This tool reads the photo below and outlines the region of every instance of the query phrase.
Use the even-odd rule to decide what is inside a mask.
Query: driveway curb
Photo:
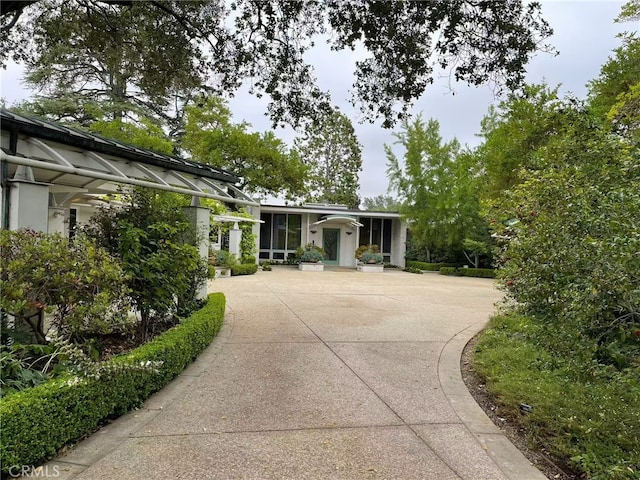
[[[468,342],[485,327],[486,322],[478,322],[463,330],[450,339],[443,348],[440,355],[438,365],[438,375],[441,387],[450,404],[470,433],[489,454],[509,480],[547,480],[546,476],[535,467],[510,441],[482,410],[464,384],[460,368],[460,362],[463,350]]]

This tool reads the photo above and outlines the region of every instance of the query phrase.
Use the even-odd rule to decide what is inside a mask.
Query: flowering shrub
[[[0,235],[0,310],[17,318],[17,323],[28,326],[37,343],[47,343],[44,319],[44,313],[51,314],[51,321],[58,334],[69,337],[78,337],[92,333],[107,333],[126,325],[129,306],[127,298],[126,278],[118,262],[105,251],[82,235],[70,241],[59,234],[52,235],[26,230],[13,231],[1,230]]]

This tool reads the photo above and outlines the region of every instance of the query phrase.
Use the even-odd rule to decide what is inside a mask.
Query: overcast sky
[[[598,75],[600,68],[620,42],[616,35],[625,30],[638,30],[638,25],[613,23],[624,2],[615,0],[601,1],[542,1],[543,16],[554,30],[554,34],[548,41],[560,52],[556,57],[541,52],[529,63],[527,82],[534,83],[545,80],[550,86],[561,84],[561,93],[571,92],[582,99],[586,94],[586,83]],[[378,124],[357,124],[357,113],[349,103],[349,89],[353,82],[354,63],[357,53],[347,52],[330,52],[328,48],[319,45],[309,56],[321,87],[330,91],[334,102],[353,120],[357,136],[363,147],[363,170],[360,177],[360,197],[369,197],[387,193],[386,161],[383,145],[393,143],[392,132],[381,128]],[[480,128],[480,121],[491,103],[497,101],[489,87],[472,88],[461,84],[453,84],[453,95],[445,77],[428,87],[427,91],[415,104],[412,114],[422,113],[425,119],[434,118],[440,122],[442,136],[446,141],[456,136],[462,144],[476,145],[480,142],[476,136]],[[237,121],[246,120],[257,130],[263,131],[271,128],[270,122],[264,115],[267,102],[241,93],[229,103]],[[11,65],[0,73],[1,90],[0,95],[6,99],[8,105],[31,95],[20,83],[22,72],[19,66]],[[293,142],[294,134],[289,130],[278,129],[275,134],[289,143]],[[402,156],[402,150],[396,149],[397,155]]]

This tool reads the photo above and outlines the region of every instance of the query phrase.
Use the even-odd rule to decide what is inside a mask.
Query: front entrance
[[[330,228],[323,228],[323,243],[322,245],[326,255],[324,262],[327,265],[339,265],[340,237],[340,229]]]

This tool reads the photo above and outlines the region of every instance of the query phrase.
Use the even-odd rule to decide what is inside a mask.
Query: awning
[[[80,130],[0,109],[1,119],[1,145],[0,160],[9,168],[3,168],[2,174],[12,179],[19,166],[30,167],[36,182],[50,184],[52,191],[80,195],[85,194],[90,195],[116,193],[121,184],[140,186],[218,200],[227,203],[256,206],[260,205],[235,186],[239,181],[238,177],[218,168],[140,148]]]
[[[345,215],[327,215],[319,221],[313,223],[312,225],[318,225],[326,222],[341,223],[345,223],[350,225],[353,227],[361,227],[364,225],[357,221],[356,217]]]

